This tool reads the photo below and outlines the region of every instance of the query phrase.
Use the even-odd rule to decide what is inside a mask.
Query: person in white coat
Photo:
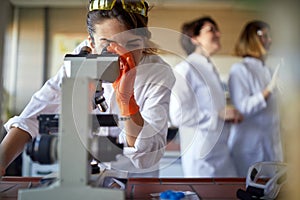
[[[229,89],[233,105],[243,114],[244,118],[243,122],[232,127],[229,143],[231,151],[237,170],[239,176],[245,177],[250,166],[256,162],[265,161],[283,161],[283,155],[279,127],[279,116],[276,98],[276,81],[280,64],[274,72],[264,63],[272,41],[270,35],[270,27],[266,22],[260,21],[251,21],[246,24],[235,47],[235,52],[237,56],[243,57],[242,62],[233,64],[230,72],[229,81]]]
[[[159,56],[154,54],[153,49],[148,47],[149,40],[151,35],[147,27],[148,19],[148,4],[144,0],[132,2],[130,2],[130,6],[126,5],[127,1],[118,1],[113,4],[106,4],[100,0],[90,1],[90,9],[87,15],[87,25],[89,36],[87,40],[77,47],[73,53],[79,53],[82,46],[87,46],[91,48],[92,52],[100,55],[105,46],[109,52],[119,54],[120,56],[120,76],[113,84],[109,83],[103,83],[105,97],[109,107],[106,113],[112,113],[126,118],[122,126],[115,128],[111,128],[104,129],[107,135],[118,136],[120,142],[124,144],[123,156],[119,158],[112,168],[128,171],[132,176],[154,172],[158,177],[158,167],[159,161],[163,155],[166,143],[168,125],[169,101],[172,87],[175,81],[175,78],[169,65],[164,62]],[[38,135],[38,125],[37,116],[40,114],[46,114],[59,113],[60,109],[61,91],[61,83],[66,74],[65,66],[62,66],[58,73],[52,78],[47,81],[41,89],[34,94],[29,103],[20,115],[10,119],[5,125],[8,132],[0,146],[1,152],[0,160],[1,174],[5,174],[5,169],[14,158],[23,151],[25,144]]]
[[[185,23],[182,28],[181,44],[189,56],[174,68],[176,82],[173,88],[170,103],[170,120],[172,125],[179,128],[181,155],[183,171],[185,177],[231,177],[236,176],[235,166],[231,159],[227,144],[227,140],[229,135],[229,122],[239,123],[242,117],[233,107],[227,107],[224,88],[218,73],[214,65],[211,61],[210,57],[220,49],[220,32],[215,21],[209,17],[202,17],[191,22]]]

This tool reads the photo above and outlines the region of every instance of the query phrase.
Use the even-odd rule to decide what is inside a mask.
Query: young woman
[[[272,41],[270,35],[270,26],[266,23],[262,21],[252,21],[247,23],[240,36],[235,48],[235,52],[237,56],[243,57],[243,61],[239,63],[235,63],[231,68],[229,80],[229,88],[232,101],[235,106],[244,116],[244,121],[232,127],[231,135],[229,141],[231,152],[237,167],[238,175],[245,177],[250,166],[256,162],[265,161],[282,161],[282,151],[279,127],[279,118],[276,97],[276,82],[278,67],[273,74],[270,69],[264,63]]]
[[[166,143],[168,108],[171,89],[175,81],[174,76],[169,66],[159,57],[153,53],[153,49],[149,48],[148,44],[151,34],[147,28],[148,18],[148,4],[144,0],[136,1],[122,1],[90,0],[90,9],[87,15],[87,26],[89,35],[88,39],[81,44],[75,49],[74,53],[79,53],[82,46],[88,46],[92,49],[92,53],[101,54],[105,46],[109,52],[115,53],[120,55],[120,76],[113,84],[103,83],[105,97],[109,107],[107,113],[111,113],[118,114],[127,118],[122,127],[107,129],[104,130],[108,135],[119,136],[119,140],[124,144],[124,156],[119,158],[117,162],[112,164],[112,168],[125,170],[136,174],[148,172],[157,175],[158,163],[163,154]],[[1,160],[0,165],[2,174],[4,174],[6,168],[13,159],[23,151],[25,144],[38,135],[38,125],[37,116],[40,114],[58,113],[59,111],[61,92],[61,84],[62,80],[66,75],[65,66],[62,66],[58,73],[53,78],[49,79],[41,89],[33,95],[32,99],[21,114],[10,119],[5,125],[8,133],[1,144]]]
[[[210,57],[214,54],[221,48],[220,41],[220,32],[215,21],[209,17],[203,17],[189,23],[184,24],[182,28],[183,36],[182,34],[181,43],[185,51],[189,54],[187,58],[175,67],[176,82],[172,92],[170,106],[170,113],[171,123],[175,126],[179,127],[182,159],[183,172],[186,177],[225,177],[236,176],[235,168],[230,156],[229,150],[227,144],[227,139],[229,135],[229,122],[239,122],[242,117],[233,107],[227,107],[226,104],[225,92],[220,79],[219,75],[210,59]]]

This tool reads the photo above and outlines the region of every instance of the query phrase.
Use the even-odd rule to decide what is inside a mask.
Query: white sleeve
[[[216,101],[220,101],[222,100],[212,98],[222,98],[222,96],[215,96],[213,89],[203,78],[207,79],[211,77],[203,77],[199,70],[194,70],[187,65],[180,65],[182,66],[177,66],[175,74],[176,80],[175,86],[173,87],[170,106],[170,116],[172,124],[178,127],[180,133],[181,151],[185,152],[192,144],[196,142],[197,150],[195,153],[196,158],[202,158],[209,153],[216,143],[221,134],[224,123],[224,121],[219,118],[218,112],[214,103]]]
[[[183,126],[192,127],[196,126],[201,129],[207,129],[212,127],[215,123],[218,117],[218,113],[213,111],[212,101],[210,93],[210,89],[208,85],[202,80],[200,76],[197,76],[196,72],[192,71],[192,69],[189,70],[188,66],[178,66],[175,71],[176,82],[173,88],[170,103],[170,118],[171,124],[177,127]]]
[[[42,88],[33,95],[30,101],[20,115],[21,116],[16,116],[10,119],[4,126],[8,132],[9,128],[10,129],[13,124],[17,124],[19,128],[24,130],[29,133],[33,137],[38,136],[38,122],[37,117],[41,114],[53,114],[59,112],[60,96],[60,86],[62,78],[64,75],[64,71],[63,66],[57,74],[46,82]]]
[[[24,130],[29,133],[32,137],[36,137],[38,134],[38,122],[37,117],[41,114],[57,114],[59,111],[61,92],[61,86],[62,80],[66,75],[64,65],[62,65],[57,74],[46,82],[40,90],[39,90],[32,96],[30,101],[20,115],[21,116],[16,116],[8,120],[9,121],[3,125],[7,131],[11,128],[11,126],[16,124],[20,129]],[[76,54],[80,52],[81,47],[88,45],[86,40],[76,47],[76,49],[72,53]]]
[[[165,151],[168,123],[168,119],[169,105],[171,90],[174,84],[175,80],[174,76],[169,66],[158,64],[153,64],[150,66],[139,66],[138,71],[141,75],[147,73],[153,75],[145,77],[139,77],[144,80],[140,84],[136,85],[137,94],[135,90],[135,96],[140,109],[141,114],[144,120],[144,125],[136,140],[134,147],[124,147],[124,155],[126,155],[137,168],[148,168],[159,162]],[[126,144],[126,134],[122,131],[120,139]]]
[[[262,94],[262,92],[254,93],[254,95],[251,91],[251,87],[252,87],[249,81],[250,74],[248,73],[247,72],[246,67],[241,64],[237,64],[232,66],[232,68],[230,72],[228,86],[229,84],[229,90],[231,98],[232,101],[234,105],[243,115],[248,116],[252,115],[263,109],[267,106],[266,102]]]

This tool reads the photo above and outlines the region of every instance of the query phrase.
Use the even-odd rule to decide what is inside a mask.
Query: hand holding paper
[[[279,71],[281,65],[279,64],[278,64],[274,72],[271,80],[267,86],[266,90],[267,89],[271,94],[277,86],[278,75]]]

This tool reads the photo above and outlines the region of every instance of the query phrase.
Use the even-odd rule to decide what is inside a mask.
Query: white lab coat
[[[237,63],[232,66],[229,79],[229,89],[233,105],[239,110],[244,117],[242,123],[232,126],[229,142],[230,149],[236,165],[239,176],[245,177],[250,166],[256,162],[263,161],[281,161],[283,160],[279,128],[279,117],[276,99],[276,89],[267,100],[266,102],[262,95],[262,92],[271,80],[272,74],[269,68],[263,64],[262,60],[250,57],[245,57],[241,63]]]
[[[183,170],[185,177],[229,177],[236,176],[236,171],[230,156],[227,141],[229,134],[229,124],[225,123],[222,119],[218,117],[218,113],[225,107],[226,103],[225,94],[219,76],[210,60],[199,54],[193,53],[175,67],[174,71],[176,79],[175,85],[173,88],[170,103],[170,120],[172,125],[179,127],[182,162]]]
[[[121,122],[119,127],[111,128],[104,127],[100,129],[100,134],[118,136],[120,141],[124,144],[123,156],[118,157],[118,161],[110,163],[112,168],[129,171],[132,175],[143,176],[149,172],[151,176],[158,175],[158,162],[163,155],[165,149],[168,124],[169,102],[171,90],[175,82],[175,78],[169,65],[164,62],[158,55],[144,55],[141,61],[137,67],[137,73],[134,88],[134,95],[137,103],[140,107],[141,114],[144,119],[144,125],[133,147],[128,147],[126,141],[126,134]],[[63,65],[57,74],[53,78],[49,79],[41,89],[34,94],[29,103],[20,115],[12,118],[4,125],[8,131],[12,124],[17,124],[18,127],[30,133],[32,137],[38,136],[38,125],[37,116],[41,114],[60,113],[60,103],[62,78],[66,76],[65,69]],[[115,98],[115,94],[111,83],[103,83],[104,95],[109,106],[107,113],[119,114],[119,110]],[[84,41],[75,49],[73,53],[78,54],[82,46],[88,46],[88,42]]]

